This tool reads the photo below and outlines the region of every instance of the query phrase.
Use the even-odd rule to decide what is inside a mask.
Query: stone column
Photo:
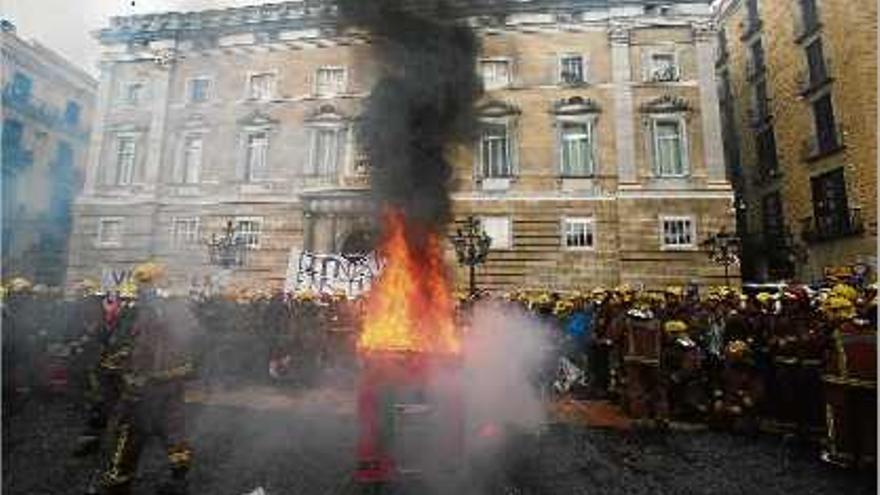
[[[696,50],[699,89],[700,95],[700,109],[703,141],[704,159],[709,183],[723,183],[727,182],[724,159],[722,129],[715,66],[715,30],[711,23],[694,23],[693,28],[693,33]]]
[[[611,49],[614,109],[615,141],[618,179],[620,183],[637,183],[637,175],[635,151],[635,131],[633,107],[632,71],[630,57],[630,32],[628,26],[613,23],[609,30]]]
[[[100,72],[99,91],[94,112],[93,125],[90,135],[88,158],[82,195],[86,196],[94,194],[99,174],[99,167],[103,166],[102,162],[104,135],[104,125],[108,110],[112,104],[114,81],[112,75],[112,63],[104,61],[100,65]]]

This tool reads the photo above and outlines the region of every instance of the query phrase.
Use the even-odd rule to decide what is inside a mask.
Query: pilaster
[[[630,57],[630,31],[628,26],[613,22],[609,29],[609,36],[611,47],[613,94],[614,105],[615,139],[618,179],[620,183],[632,183],[637,182],[635,151],[635,132],[633,106],[632,71]]]
[[[722,129],[716,78],[715,63],[715,29],[711,23],[695,23],[692,28],[696,50],[700,100],[700,110],[703,140],[704,159],[709,183],[722,183],[727,181],[724,161]]]

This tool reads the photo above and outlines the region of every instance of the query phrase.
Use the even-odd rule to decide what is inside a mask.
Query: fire
[[[385,234],[380,250],[385,262],[381,276],[370,291],[358,346],[359,352],[391,351],[442,354],[459,354],[460,344],[454,320],[455,307],[450,284],[443,261],[443,249],[441,237],[435,233],[428,233],[424,246],[412,246],[408,240],[404,215],[396,210],[385,215]]]

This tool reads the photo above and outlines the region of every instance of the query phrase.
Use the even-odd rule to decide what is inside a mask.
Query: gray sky
[[[186,11],[264,3],[270,2],[255,0],[133,0],[60,0],[0,0],[0,17],[10,20],[16,25],[19,36],[26,39],[34,39],[54,50],[72,62],[93,74],[97,72],[95,68],[99,55],[99,46],[90,33],[107,25],[111,16],[137,14],[175,10]]]

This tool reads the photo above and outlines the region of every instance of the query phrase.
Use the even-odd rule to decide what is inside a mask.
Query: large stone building
[[[740,200],[739,226],[753,265],[744,267],[744,276],[757,280],[795,278],[805,281],[818,280],[827,269],[849,265],[876,266],[877,246],[877,3],[873,0],[725,0],[717,4],[720,36],[717,66],[725,134],[725,148]]]
[[[723,282],[723,269],[711,263],[700,243],[721,230],[733,231],[733,192],[725,172],[715,70],[716,35],[707,2],[684,0],[657,2],[622,0],[472,2],[461,16],[477,30],[483,46],[474,68],[483,78],[486,91],[477,108],[483,129],[472,145],[448,150],[455,165],[452,200],[457,222],[476,214],[494,240],[488,262],[478,270],[479,285],[493,288],[633,285],[716,284]],[[284,283],[293,252],[337,253],[369,225],[366,190],[369,164],[357,150],[352,126],[377,74],[369,35],[339,28],[327,3],[298,1],[256,7],[114,18],[98,35],[104,48],[99,99],[85,191],[77,201],[74,244],[69,263],[70,280],[122,272],[149,257],[167,263],[174,278],[184,281],[213,273],[203,241],[230,221],[250,248],[245,266],[233,270],[231,283],[280,286]]]
[[[2,59],[2,102],[0,109],[2,120],[2,277],[23,276],[51,285],[62,284],[67,265],[67,246],[71,223],[71,203],[80,189],[84,177],[90,124],[97,85],[96,80],[54,52],[36,42],[22,40],[16,33],[15,27],[10,21],[0,20],[0,52]]]

